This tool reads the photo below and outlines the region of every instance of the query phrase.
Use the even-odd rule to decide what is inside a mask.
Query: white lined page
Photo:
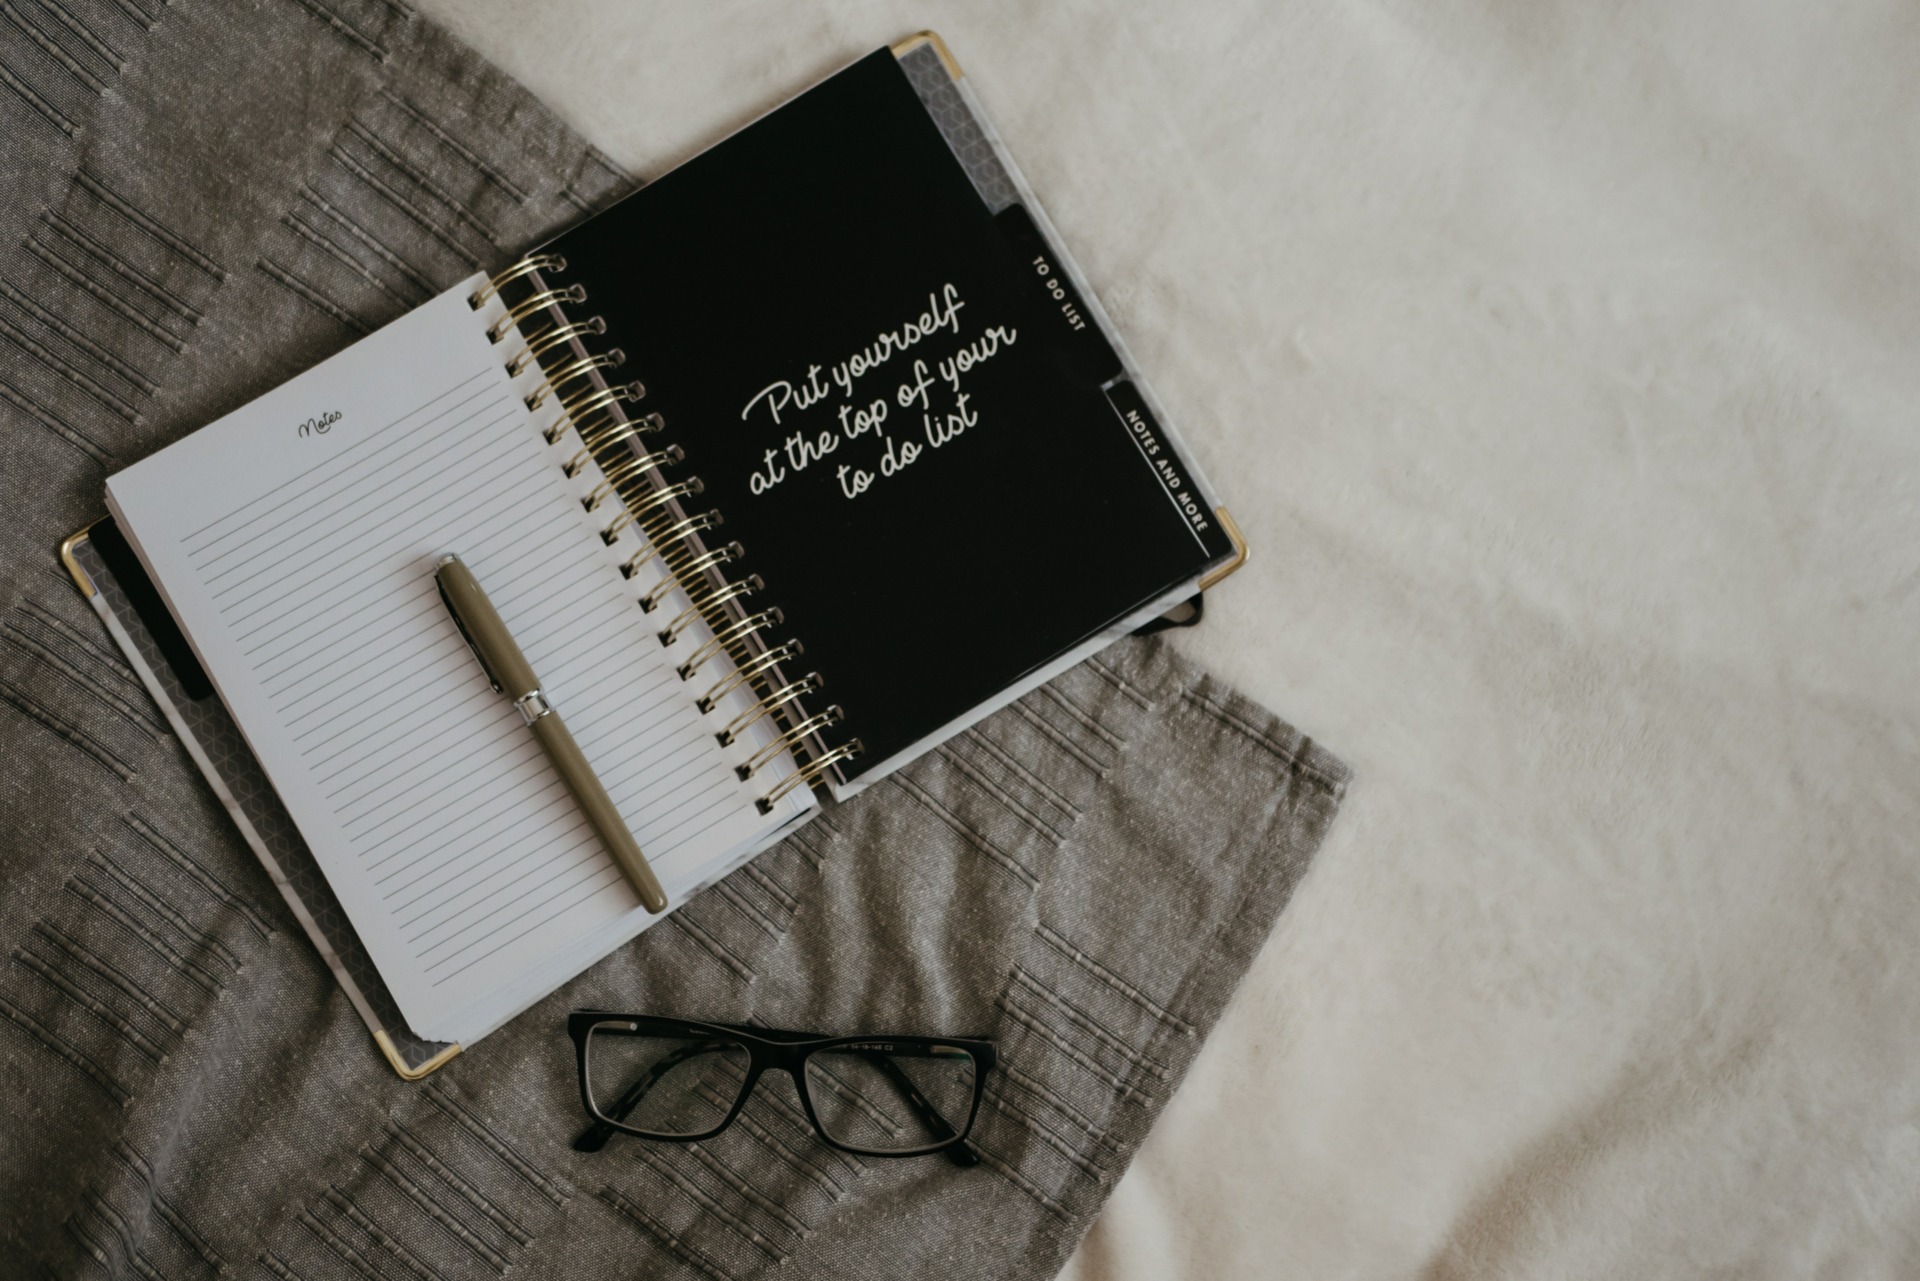
[[[110,480],[109,501],[168,599],[417,1034],[459,1040],[462,1022],[498,1023],[488,999],[588,935],[630,936],[647,918],[509,702],[491,689],[445,610],[431,578],[438,556],[457,551],[482,582],[673,898],[794,810],[763,818],[671,664],[684,646],[663,649],[616,560],[581,503],[581,481],[567,479],[467,301],[471,280],[284,386]]]

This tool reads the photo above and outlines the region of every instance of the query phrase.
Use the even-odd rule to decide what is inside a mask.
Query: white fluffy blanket
[[[1920,1274],[1920,696],[1920,13],[1910,1],[1425,4],[1412,0],[1090,4],[833,2],[813,5],[427,0],[426,6],[637,173],[659,172],[845,60],[925,26],[941,29],[1256,550],[1181,647],[1345,756],[1358,778],[1324,853],[1200,1061],[1069,1271],[1079,1281],[1185,1277],[1875,1277]]]

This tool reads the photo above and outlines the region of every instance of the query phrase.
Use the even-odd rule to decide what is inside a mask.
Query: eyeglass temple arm
[[[702,1054],[724,1051],[731,1048],[731,1042],[708,1041],[682,1047],[664,1056],[616,1101],[609,1113],[614,1121],[623,1121],[643,1101],[645,1096],[666,1074],[685,1061]],[[597,1151],[602,1149],[615,1131],[615,1127],[607,1121],[597,1120],[574,1141],[573,1148],[578,1151]]]

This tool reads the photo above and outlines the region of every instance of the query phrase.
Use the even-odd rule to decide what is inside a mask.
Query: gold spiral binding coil
[[[704,489],[704,484],[697,476],[653,491],[637,502],[629,502],[625,508],[602,532],[603,541],[610,545],[617,541],[620,535],[628,526],[633,525],[651,512],[680,497],[700,494]]]
[[[792,682],[768,698],[763,698],[747,711],[741,714],[715,735],[722,746],[731,746],[743,733],[768,715],[777,711],[805,695],[821,688],[823,683],[816,671]]]
[[[710,714],[722,698],[744,684],[749,684],[762,675],[771,671],[780,664],[804,655],[804,646],[796,640],[790,640],[765,651],[745,664],[739,664],[705,693],[695,704],[703,714]]]
[[[746,763],[736,767],[736,774],[743,780],[749,779],[763,766],[811,735],[844,719],[844,710],[836,704],[797,723],[753,754]]]
[[[711,617],[708,610],[717,610],[730,601],[742,599],[761,590],[765,585],[757,574],[745,579],[725,582],[719,586],[709,586],[708,590],[695,597],[691,597],[689,606],[658,634],[663,645],[672,645],[684,630],[696,620]]]
[[[580,414],[602,406],[608,406],[621,401],[632,403],[645,398],[646,390],[641,382],[636,380],[608,386],[584,388],[561,400],[558,406],[565,416],[575,418]]]
[[[622,575],[631,579],[644,564],[656,557],[668,543],[682,542],[696,534],[719,526],[725,522],[718,511],[710,511],[675,522],[657,533],[645,528],[641,529],[642,541],[639,550],[621,566]]]
[[[733,541],[702,553],[697,545],[684,542],[671,550],[661,549],[663,567],[669,575],[683,579],[688,579],[725,560],[736,559],[744,555],[744,549],[739,542]]]
[[[516,328],[520,321],[541,310],[565,302],[579,303],[585,301],[587,296],[584,286],[576,284],[562,288],[543,290],[532,295],[512,308],[487,331],[490,342],[497,344],[509,330]]]
[[[648,560],[662,555],[674,540],[673,532],[687,521],[678,518],[678,509],[672,506],[663,506],[633,524],[640,546],[646,549],[646,554],[628,562],[637,568]],[[701,518],[711,517],[714,525],[722,523],[720,512],[710,511]]]
[[[589,449],[597,451],[627,439],[659,432],[666,427],[664,416],[656,412],[630,418],[621,411],[603,408],[597,417],[584,420],[563,418],[557,426],[553,443],[563,434],[569,421],[573,422],[582,444]]]
[[[635,460],[642,471],[655,467],[677,463],[684,460],[684,451],[677,445],[670,445],[664,449],[635,456]],[[566,463],[562,465],[563,472],[570,477],[578,475],[590,461],[596,461],[591,448],[582,448]],[[626,461],[623,457],[619,465],[624,465]]]
[[[664,417],[656,411],[636,418],[606,414],[599,421],[591,420],[578,426],[577,430],[583,445],[590,449],[598,450],[640,435],[653,434],[665,429],[666,423]]]
[[[733,597],[725,594],[736,590],[751,591],[763,590],[765,584],[758,574],[751,574],[740,580],[721,580],[716,584],[712,579],[697,581],[687,589],[689,602],[697,609],[708,610],[717,608]]]
[[[704,664],[720,653],[726,652],[735,659],[737,665],[740,660],[733,648],[755,633],[769,626],[776,626],[784,622],[784,614],[777,608],[770,608],[731,622],[719,630],[686,661],[675,670],[683,681],[691,679]]]
[[[615,348],[608,352],[579,358],[550,372],[536,391],[525,398],[529,410],[536,410],[565,383],[588,376],[595,370],[611,370],[623,364],[626,358],[622,350]]]
[[[671,591],[697,581],[702,574],[744,554],[739,542],[732,542],[701,553],[696,544],[682,542],[673,552],[661,556],[666,573],[664,577],[639,600],[643,612],[652,613]]]
[[[553,254],[534,254],[523,258],[489,279],[486,285],[468,297],[470,308],[477,310],[481,307],[504,286],[537,271],[565,271],[566,261],[563,257]]]
[[[549,325],[530,334],[522,334],[528,344],[520,354],[507,363],[509,376],[516,378],[533,366],[545,352],[580,337],[603,335],[606,331],[605,319],[596,315],[585,322],[573,322],[562,325]]]
[[[603,479],[584,501],[587,510],[592,511],[609,496],[617,493],[620,485],[661,467],[681,461],[685,455],[677,445],[658,451],[623,455],[615,462],[601,464]],[[563,468],[571,476],[584,465],[584,459],[592,455],[592,451],[584,449]]]
[[[811,784],[840,762],[853,759],[864,753],[864,744],[857,738],[832,749],[820,757],[796,769],[755,803],[760,814],[769,814],[778,802],[799,786]]]
[[[565,271],[566,260],[555,254],[536,252],[493,276],[467,299],[476,311],[499,295],[507,309],[486,331],[493,344],[516,331],[524,344],[505,367],[513,379],[536,372],[541,380],[523,399],[534,412],[553,401],[559,417],[541,431],[548,444],[558,444],[572,429],[580,444],[561,468],[572,479],[595,463],[601,476],[581,501],[589,512],[617,497],[622,509],[600,533],[609,546],[632,528],[641,544],[620,566],[628,579],[657,557],[665,572],[637,603],[651,613],[676,591],[685,592],[687,605],[658,633],[663,645],[674,645],[697,622],[706,622],[710,635],[675,671],[686,682],[722,653],[731,660],[730,668],[695,702],[701,713],[710,713],[735,691],[745,689],[755,698],[715,735],[723,746],[733,746],[764,720],[774,733],[736,771],[744,781],[789,752],[796,766],[755,803],[763,814],[797,788],[812,784],[865,749],[857,738],[829,748],[817,736],[845,718],[839,704],[809,715],[802,700],[823,687],[818,672],[787,681],[780,668],[805,652],[797,639],[771,644],[758,634],[786,622],[777,605],[746,613],[741,604],[765,588],[758,574],[729,580],[721,568],[745,555],[738,542],[708,548],[697,536],[724,523],[718,510],[686,516],[675,500],[704,492],[698,476],[667,484],[662,470],[686,459],[678,444],[645,451],[632,442],[667,426],[659,412],[633,416],[621,408],[647,395],[641,382],[607,385],[598,376],[625,364],[623,351],[589,352],[580,340],[608,332],[603,317],[569,321],[561,307],[587,301],[585,286],[547,287],[541,274]],[[525,279],[529,292],[515,304],[503,296],[503,290]],[[538,328],[520,328],[538,316]]]
[[[562,414],[543,434],[548,444],[557,444],[570,426],[576,426],[583,414],[612,409],[619,403],[638,399],[633,393],[638,384],[617,384],[609,387],[591,388],[575,396],[571,409],[565,402],[560,406]],[[589,426],[596,430],[600,429],[601,421],[589,419]],[[584,439],[583,443],[592,449],[595,443]],[[618,421],[610,413],[604,421]]]

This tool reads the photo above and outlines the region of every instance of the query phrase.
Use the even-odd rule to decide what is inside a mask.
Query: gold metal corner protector
[[[462,1052],[461,1044],[453,1043],[429,1060],[417,1067],[409,1067],[401,1056],[385,1028],[374,1031],[374,1039],[395,1072],[404,1080],[415,1081],[425,1078]]]
[[[92,598],[98,594],[98,589],[85,569],[78,562],[74,549],[89,537],[92,529],[101,521],[95,521],[67,538],[60,544],[60,557],[67,570],[85,596]]]
[[[963,73],[942,37],[935,31],[923,30],[891,46],[891,50],[898,59],[924,44],[930,44],[954,81],[961,80]]]
[[[1207,574],[1199,580],[1198,589],[1203,592],[1211,588],[1244,566],[1250,557],[1250,547],[1230,513],[1225,506],[1215,508],[1215,514],[1236,550],[1232,560]]]

